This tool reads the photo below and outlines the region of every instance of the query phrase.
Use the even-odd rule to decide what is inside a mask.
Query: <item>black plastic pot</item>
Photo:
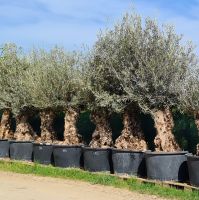
[[[83,149],[84,167],[85,170],[93,172],[106,172],[110,173],[111,169],[111,158],[110,149],[97,148],[93,148],[85,147]]]
[[[61,145],[54,145],[53,151],[54,159],[54,165],[58,167],[71,168],[69,167],[77,168],[81,168],[82,150],[81,146],[75,145],[77,146]]]
[[[124,174],[133,175],[137,176],[146,177],[146,168],[144,156],[144,152],[140,151],[135,151],[116,149],[112,149],[112,156],[113,168],[114,174]]]
[[[10,158],[16,160],[21,160],[32,161],[33,148],[33,144],[32,141],[11,141],[10,144]]]
[[[34,162],[39,162],[37,163],[48,165],[53,163],[53,147],[52,145],[44,144],[34,143],[33,146],[33,152],[34,158]]]
[[[9,153],[10,143],[8,140],[0,140],[0,158],[5,158],[9,157]]]
[[[183,182],[188,180],[188,173],[187,160],[186,155],[188,152],[183,151],[181,152],[174,152],[170,153],[162,152],[146,152],[145,155],[147,171],[147,178],[152,179],[164,181],[176,181]]]
[[[188,164],[188,168],[189,174],[190,184],[194,186],[199,187],[199,156],[187,155]]]

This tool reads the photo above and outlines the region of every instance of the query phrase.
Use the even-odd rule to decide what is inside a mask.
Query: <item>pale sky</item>
[[[99,30],[112,25],[119,19],[125,11],[130,11],[134,7],[136,11],[145,17],[150,16],[155,18],[162,23],[172,23],[176,28],[177,33],[183,34],[185,40],[192,40],[198,47],[199,45],[199,0],[0,0],[0,44],[7,42],[13,42],[27,49],[28,49],[34,46],[36,47],[49,48],[57,44],[70,50],[79,48],[84,44],[91,46],[96,40],[96,35]],[[196,51],[199,52],[199,46]]]

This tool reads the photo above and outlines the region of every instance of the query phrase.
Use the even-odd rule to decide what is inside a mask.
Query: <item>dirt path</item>
[[[122,189],[118,189],[111,187],[98,185],[94,185],[87,183],[79,181],[64,180],[55,178],[41,177],[30,175],[24,175],[7,172],[0,172],[0,199],[3,200],[64,200],[107,200],[105,199],[112,200],[154,200],[152,199],[162,200],[161,198],[154,196],[139,194],[135,192],[131,192],[127,190]]]

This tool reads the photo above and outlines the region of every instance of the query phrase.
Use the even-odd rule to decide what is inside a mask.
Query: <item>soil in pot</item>
[[[190,184],[194,186],[199,187],[199,156],[187,155],[187,159],[188,165],[189,176]]]
[[[147,178],[156,180],[165,181],[176,181],[183,182],[187,181],[188,177],[188,173],[187,162],[186,154],[189,152],[184,151],[180,152],[174,152],[170,153],[166,152],[145,152],[146,165],[147,169]]]
[[[140,151],[121,150],[117,149],[112,149],[112,156],[113,168],[114,174],[125,174],[138,176],[142,177],[146,177],[146,168],[144,156],[144,152]]]
[[[104,148],[94,148],[84,147],[83,149],[84,167],[85,170],[93,172],[106,172],[110,173],[112,171],[112,167],[111,154],[110,149]]]
[[[10,144],[10,158],[16,160],[21,160],[32,161],[33,147],[33,143],[30,141],[11,141]]]
[[[48,144],[36,143],[34,143],[33,146],[33,152],[34,158],[34,162],[39,162],[37,163],[48,165],[53,163],[53,146]]]
[[[9,157],[9,153],[10,143],[8,140],[0,140],[0,158],[8,158]]]
[[[82,164],[82,149],[80,145],[70,145],[72,146],[66,145],[53,145],[53,149],[54,165],[57,167],[71,168],[69,167],[77,168],[81,168]]]

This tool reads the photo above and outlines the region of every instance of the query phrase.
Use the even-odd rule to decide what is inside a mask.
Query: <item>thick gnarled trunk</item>
[[[13,139],[14,135],[12,130],[11,129],[11,111],[9,109],[5,109],[3,112],[1,120],[0,129],[0,139]]]
[[[199,112],[196,112],[194,118],[195,116],[195,122],[198,132],[198,136],[199,134]],[[196,155],[199,156],[199,144],[197,144],[196,149]]]
[[[54,121],[55,117],[55,113],[51,110],[43,110],[41,111],[40,111],[41,127],[40,125],[41,133],[41,137],[36,139],[38,140],[37,141],[41,142],[52,143],[55,139],[56,141],[55,132],[53,126]]]
[[[133,109],[125,110],[125,111],[123,115],[123,123],[124,127],[120,136],[116,139],[115,143],[115,147],[121,149],[137,150],[141,150],[142,151],[147,150],[147,145],[144,138],[144,135],[141,129],[141,126],[139,118],[139,114],[136,110]]]
[[[112,146],[113,145],[112,136],[112,132],[109,123],[109,115],[105,112],[94,112],[92,113],[91,114],[91,120],[96,126],[96,128],[92,136],[92,139],[89,145],[94,148],[107,148]]]
[[[64,121],[64,142],[63,140],[62,144],[69,145],[77,145],[82,143],[82,139],[81,135],[78,134],[78,131],[76,127],[77,121],[79,116],[79,112],[74,109],[70,108],[66,111]]]
[[[15,134],[15,138],[16,140],[25,141],[29,141],[34,139],[35,134],[33,129],[29,123],[29,121],[28,123],[29,118],[28,114],[24,113],[23,114],[19,114],[16,118],[16,130],[14,136]]]
[[[153,114],[155,123],[155,127],[157,132],[157,134],[154,140],[154,142],[156,146],[156,151],[173,152],[179,151],[181,150],[175,139],[174,135],[172,134],[172,130],[174,126],[174,124],[172,114],[169,108],[164,108],[166,109],[159,110],[154,112]]]

